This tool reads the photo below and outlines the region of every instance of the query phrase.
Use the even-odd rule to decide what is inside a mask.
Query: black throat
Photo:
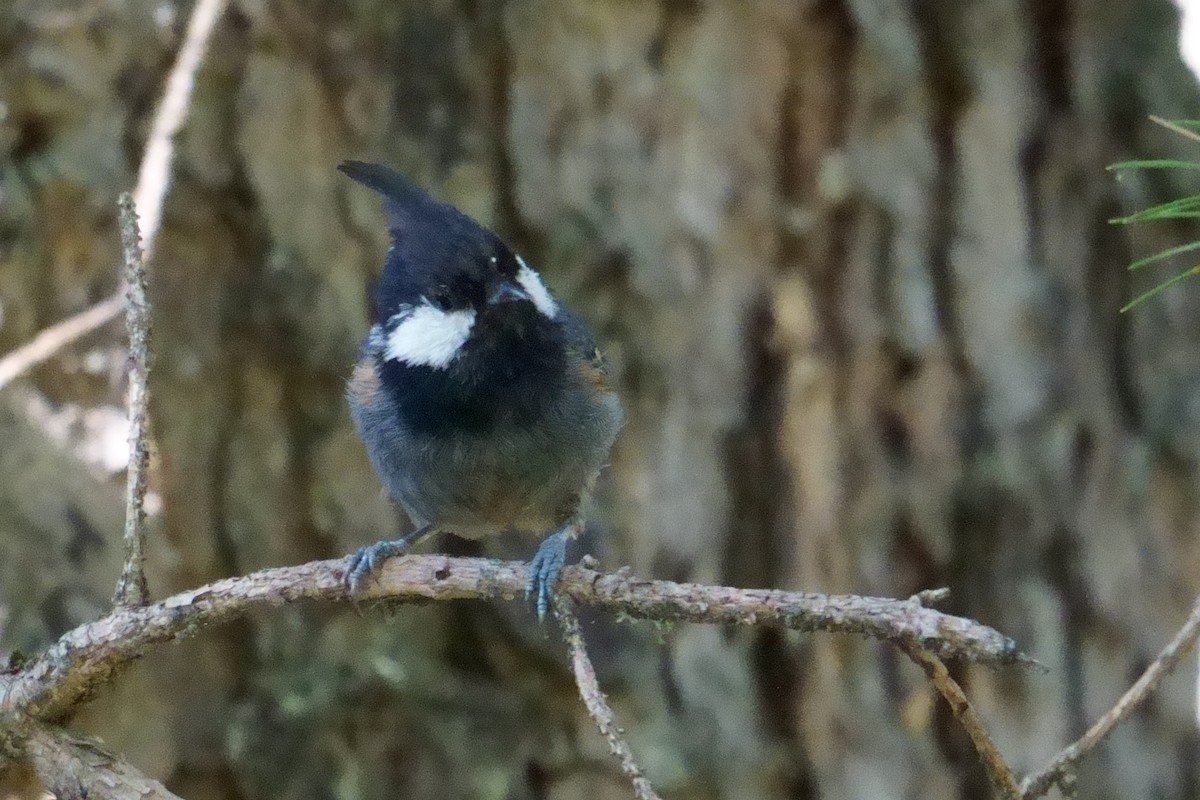
[[[478,434],[510,425],[536,426],[550,413],[567,377],[566,348],[561,336],[552,325],[542,324],[494,331],[479,331],[450,366],[441,369],[385,360],[381,366],[382,384],[390,394],[405,424],[414,431],[431,434],[470,433]]]

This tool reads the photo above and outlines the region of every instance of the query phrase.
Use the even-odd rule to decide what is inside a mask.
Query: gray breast
[[[466,538],[475,538],[510,529],[547,533],[568,521],[604,463],[621,424],[621,410],[616,394],[582,382],[562,393],[557,402],[535,425],[500,424],[484,433],[438,437],[416,433],[404,426],[386,392],[365,390],[357,373],[348,394],[352,413],[373,462],[390,495],[406,509],[415,524],[433,523]]]

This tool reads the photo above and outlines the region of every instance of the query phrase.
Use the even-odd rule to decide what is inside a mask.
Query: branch
[[[48,360],[64,347],[116,318],[124,306],[124,297],[118,293],[82,312],[59,322],[42,330],[29,341],[0,358],[0,390],[17,377],[41,363]]]
[[[1046,767],[1025,779],[1020,787],[1026,800],[1043,796],[1055,785],[1072,780],[1077,762],[1094,748],[1122,721],[1131,715],[1158,687],[1161,682],[1178,664],[1191,649],[1200,635],[1200,598],[1198,598],[1188,618],[1183,626],[1132,686],[1083,736],[1056,755]]]
[[[150,360],[150,309],[147,297],[146,274],[139,238],[137,213],[131,196],[124,192],[119,200],[121,240],[123,248],[127,294],[126,320],[129,339],[130,368],[128,397],[129,437],[130,455],[127,469],[126,512],[124,539],[124,562],[114,595],[114,604],[118,606],[143,605],[149,600],[144,568],[144,532],[145,522],[144,501],[147,487],[148,449],[148,383]]]
[[[1022,795],[1013,773],[987,732],[983,723],[976,713],[959,684],[952,677],[942,660],[910,642],[900,644],[901,649],[924,670],[928,678],[946,701],[955,717],[967,733],[993,785],[1000,794],[1009,800],[1021,800]]]
[[[195,84],[195,77],[206,52],[211,34],[228,0],[197,0],[190,17],[184,39],[170,73],[146,143],[134,193],[134,202],[142,214],[142,242],[147,262],[152,259],[161,222],[163,205],[170,183],[170,168],[174,150],[174,139],[187,117]]]
[[[620,761],[622,770],[631,781],[637,800],[661,800],[634,759],[632,751],[616,721],[615,716],[599,686],[593,666],[587,652],[578,620],[574,612],[573,602],[562,594],[555,595],[555,607],[556,615],[563,629],[563,636],[570,651],[573,670],[582,700],[600,731],[608,741],[611,753]]]
[[[54,730],[31,722],[16,736],[14,743],[31,765],[44,786],[61,800],[87,799],[92,800],[181,800],[178,797],[125,761],[103,749],[98,742],[61,730]]]
[[[44,720],[58,720],[119,673],[123,667],[161,643],[189,638],[202,630],[260,609],[303,600],[348,601],[352,599],[509,600],[523,596],[527,573],[525,563],[429,555],[391,559],[380,570],[378,580],[353,599],[343,585],[347,559],[318,561],[298,566],[270,569],[209,584],[144,607],[115,609],[102,619],[73,629],[14,674],[0,675],[0,715],[25,714]],[[635,579],[624,571],[608,574],[572,565],[564,570],[557,591],[580,603],[638,618],[746,625],[779,625],[802,631],[824,631],[861,634],[899,643],[912,642],[940,654],[996,665],[1024,661],[1012,640],[979,623],[928,609],[910,601],[855,596],[744,589]]]

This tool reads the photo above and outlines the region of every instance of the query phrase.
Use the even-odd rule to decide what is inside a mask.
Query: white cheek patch
[[[515,257],[520,267],[516,276],[517,282],[528,295],[538,310],[549,319],[554,319],[557,314],[558,307],[556,302],[541,280],[537,272],[530,268],[519,255]]]
[[[412,366],[424,366],[440,369],[447,367],[454,359],[468,339],[475,321],[475,312],[471,310],[444,311],[429,305],[422,305],[404,310],[389,320],[389,327],[394,326],[387,335],[383,358],[389,360],[397,360]]]

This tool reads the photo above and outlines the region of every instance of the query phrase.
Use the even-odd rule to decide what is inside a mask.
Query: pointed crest
[[[413,216],[413,210],[418,207],[441,204],[398,172],[386,166],[361,161],[349,160],[340,164],[337,169],[352,179],[378,192],[384,196],[389,229],[394,233],[404,232]]]

